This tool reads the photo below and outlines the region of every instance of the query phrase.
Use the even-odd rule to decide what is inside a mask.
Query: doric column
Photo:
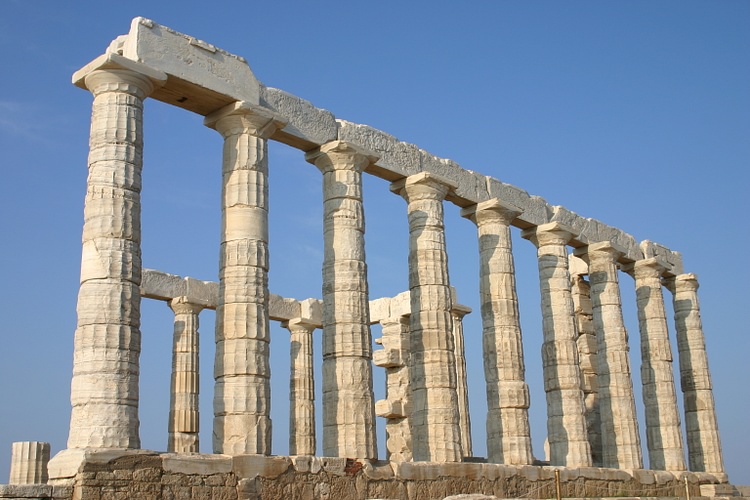
[[[486,424],[488,459],[489,463],[528,464],[533,463],[528,412],[530,400],[528,386],[525,381],[522,335],[519,315],[510,229],[511,221],[521,213],[519,209],[495,199],[463,209],[461,214],[476,223],[478,231],[480,262],[480,294],[483,331],[483,355],[488,407]]]
[[[283,323],[282,326],[289,329],[291,336],[290,361],[290,395],[289,444],[289,455],[315,455],[316,451],[314,389],[313,354],[313,332],[317,326],[302,318],[295,318]]]
[[[140,335],[141,231],[140,203],[143,139],[143,100],[158,86],[164,83],[166,75],[140,64],[129,62],[127,70],[115,63],[123,58],[112,55],[98,59],[75,75],[74,80],[88,88],[94,95],[90,140],[89,171],[84,210],[83,245],[71,395],[72,410],[68,448],[140,448],[138,406]]]
[[[48,474],[47,467],[50,460],[50,444],[45,442],[28,441],[24,442],[13,442],[9,477],[8,484],[16,485],[37,484],[43,484],[48,482]]]
[[[382,337],[375,342],[382,345],[384,349],[374,351],[373,358],[375,366],[385,367],[386,381],[386,400],[376,401],[376,414],[381,417],[386,418],[386,459],[395,462],[407,462],[412,460],[412,440],[409,422],[410,398],[408,361],[409,355],[409,316],[400,316],[381,320]]]
[[[645,409],[647,445],[649,457],[649,468],[656,470],[681,471],[686,469],[685,464],[683,441],[673,373],[672,353],[668,331],[665,307],[660,277],[666,268],[658,262],[656,258],[635,261],[631,273],[635,280],[642,362],[641,367],[642,392]]]
[[[468,386],[463,328],[463,317],[471,311],[470,307],[454,304],[451,311],[452,317],[452,323],[456,363],[456,381],[458,402],[459,418],[462,440],[462,449],[464,458],[473,456],[472,449],[470,412],[469,407]]]
[[[412,408],[411,419],[414,461],[457,462],[462,461],[461,437],[456,386],[456,373],[451,311],[452,301],[447,264],[442,201],[451,189],[456,187],[452,182],[429,173],[423,172],[393,183],[390,189],[408,201],[409,238],[410,346],[409,369]]]
[[[666,282],[673,295],[680,369],[681,387],[683,392],[687,443],[690,470],[720,474],[724,474],[724,467],[708,361],[697,293],[698,285],[697,276],[691,273],[679,275]]]
[[[207,116],[204,124],[220,132],[224,138],[222,177],[222,228],[219,273],[219,301],[216,313],[216,342],[213,446],[214,452],[231,455],[250,454],[270,454],[271,447],[269,343],[268,288],[268,185],[267,138],[284,124],[270,111],[243,102],[235,102]]]
[[[524,230],[521,235],[537,246],[539,267],[544,340],[542,348],[544,383],[547,400],[547,422],[551,464],[572,467],[587,467],[592,465],[590,448],[587,438],[586,420],[576,340],[577,336],[573,303],[571,294],[566,245],[574,236],[574,230],[558,222],[553,222]]]
[[[583,275],[574,273],[571,264],[571,289],[575,312],[576,324],[578,335],[577,342],[586,414],[587,435],[591,450],[593,467],[602,467],[602,446],[601,423],[598,394],[597,365],[597,347],[596,334],[593,323],[593,307],[590,295],[590,285]],[[588,274],[587,266],[583,274]],[[570,258],[579,260],[576,256]]]
[[[618,276],[617,260],[625,253],[610,242],[597,242],[574,252],[588,262],[589,268],[590,295],[593,307],[593,319],[597,342],[598,389],[601,424],[602,454],[602,466],[607,468],[634,469],[643,469],[642,456],[630,366],[628,337],[623,318]]]
[[[181,453],[199,452],[199,446],[199,319],[199,314],[204,306],[188,302],[188,297],[176,297],[168,303],[174,314],[174,325],[172,367],[167,451]]]
[[[306,159],[317,166],[323,174],[324,228],[323,299],[323,451],[326,456],[377,459],[377,448],[372,377],[372,351],[369,321],[369,305],[365,251],[365,226],[362,196],[362,170],[377,158],[366,151],[342,141],[334,141],[306,154]]]

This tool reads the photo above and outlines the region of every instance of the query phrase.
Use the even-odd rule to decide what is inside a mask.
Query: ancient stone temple
[[[135,18],[129,33],[114,40],[104,53],[73,75],[73,83],[94,95],[71,394],[72,407],[67,448],[51,457],[47,443],[25,442],[14,445],[10,485],[0,487],[0,498],[193,498],[256,499],[441,498],[469,492],[508,498],[554,497],[557,485],[565,497],[656,497],[729,495],[734,492],[725,474],[697,293],[698,277],[684,271],[680,254],[651,241],[639,242],[621,230],[553,205],[516,187],[458,165],[370,127],[342,120],[302,99],[259,82],[244,59],[144,18]],[[149,97],[199,114],[223,138],[221,228],[217,283],[142,268],[140,236],[143,103]],[[297,149],[319,171],[323,193],[324,233],[323,284],[320,298],[303,300],[275,295],[269,288],[269,140]],[[460,304],[449,278],[444,229],[445,203],[460,206],[461,215],[476,225],[487,415],[469,415],[462,318],[472,310]],[[390,182],[390,192],[404,199],[409,235],[409,289],[393,297],[371,298],[368,289],[362,176],[375,175]],[[171,394],[165,452],[142,450],[139,435],[140,300],[165,301],[174,313]],[[532,453],[523,344],[510,230],[519,230],[538,257],[543,336],[542,355],[549,455],[543,460]],[[274,342],[273,349],[289,349],[292,367],[288,376],[290,405],[289,426],[289,456],[271,456],[270,380],[271,320],[288,328],[291,342]],[[198,331],[201,310],[216,310],[213,411],[213,443],[199,442]],[[621,305],[623,292],[637,296],[645,422],[638,422],[628,342]],[[486,427],[487,457],[473,457],[470,425]],[[674,301],[677,354],[671,351],[665,300]],[[374,400],[373,372],[383,369],[387,399]],[[376,418],[385,418],[386,449],[377,450]],[[673,354],[677,355],[684,412],[680,415]],[[382,325],[381,349],[372,349],[371,325]],[[317,435],[315,406],[322,406],[322,435]],[[322,349],[312,349],[315,330],[322,333]],[[313,364],[322,362],[322,380],[315,380]],[[322,387],[322,401],[315,401],[315,385]]]

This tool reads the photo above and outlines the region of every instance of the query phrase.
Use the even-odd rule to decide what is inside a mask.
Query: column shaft
[[[92,71],[85,78],[85,85],[94,95],[90,140],[89,171],[85,201],[81,277],[77,308],[78,322],[75,337],[73,376],[71,388],[72,408],[68,448],[140,447],[138,409],[139,392],[141,247],[140,202],[143,141],[143,101],[162,80],[160,74],[148,76],[127,70],[109,69]]]
[[[456,374],[451,312],[452,302],[447,263],[442,201],[450,189],[456,187],[448,181],[427,173],[413,175],[391,185],[391,190],[406,198],[410,233],[409,246],[409,277],[411,310],[410,323],[410,346],[409,371],[412,402],[411,423],[414,461],[457,462],[462,460],[461,438],[456,383]]]
[[[518,306],[510,230],[510,223],[521,212],[517,208],[503,204],[496,199],[463,210],[461,214],[476,223],[478,228],[480,263],[480,292],[483,333],[483,353],[488,409],[486,424],[488,459],[489,463],[528,464],[533,463],[528,412],[530,400],[528,386],[525,381],[525,371],[522,336]]]
[[[697,277],[693,274],[680,274],[669,282],[673,297],[679,357],[681,385],[684,401],[686,432],[690,470],[723,474],[724,466],[708,361],[697,293],[698,285]]]
[[[306,155],[306,159],[317,166],[323,174],[324,226],[323,299],[323,451],[325,455],[352,458],[377,458],[374,404],[372,381],[372,353],[364,234],[365,226],[362,198],[361,172],[375,157],[344,142],[333,141]]]
[[[290,366],[290,398],[289,441],[289,455],[316,455],[315,414],[315,390],[313,364],[313,333],[316,327],[300,318],[296,318],[284,323],[291,333]]]
[[[9,477],[8,484],[16,485],[37,484],[43,484],[48,482],[48,474],[47,467],[50,460],[50,444],[45,442],[26,441],[28,442],[13,442]]]
[[[634,264],[633,271],[635,282],[639,324],[642,361],[641,370],[642,390],[645,409],[647,444],[650,468],[656,470],[680,471],[685,469],[684,449],[673,373],[672,352],[669,338],[664,301],[660,276],[665,270],[655,258],[638,261]]]
[[[412,438],[409,419],[410,399],[409,372],[408,366],[409,350],[409,316],[403,316],[381,320],[382,336],[379,342],[384,349],[373,352],[374,364],[385,368],[386,378],[386,399],[376,403],[376,415],[386,418],[386,459],[393,462],[407,462],[413,460],[412,447]]]
[[[219,273],[219,302],[216,314],[216,339],[213,452],[231,455],[250,454],[271,454],[271,444],[268,291],[268,184],[267,138],[282,124],[266,110],[242,103],[234,103],[207,116],[204,123],[219,131],[224,138],[223,156],[222,227]]]
[[[452,324],[454,340],[456,363],[456,377],[459,417],[462,441],[462,449],[464,458],[473,456],[472,450],[471,429],[471,423],[469,407],[468,384],[466,369],[466,362],[462,319],[464,315],[471,311],[469,308],[460,308],[455,304],[452,311]]]
[[[582,381],[582,386],[586,411],[586,420],[588,440],[591,448],[593,466],[602,467],[602,437],[600,407],[598,395],[597,341],[593,321],[593,307],[590,295],[590,284],[580,275],[571,275],[571,288],[574,305],[578,335],[577,342]]]
[[[572,467],[591,467],[591,454],[587,436],[585,409],[576,341],[577,335],[573,303],[571,293],[566,244],[573,236],[573,230],[557,222],[523,230],[522,236],[532,241],[537,247],[540,282],[544,340],[542,348],[542,355],[548,417],[547,422],[551,464]]]
[[[593,318],[597,341],[598,389],[600,409],[602,448],[602,465],[607,468],[636,469],[643,468],[642,456],[631,374],[627,331],[624,324],[618,278],[617,260],[623,253],[608,241],[589,245],[585,250],[584,258],[588,260],[591,298],[593,306]]]
[[[168,452],[193,453],[199,451],[199,325],[199,314],[203,306],[188,302],[187,297],[179,297],[172,300],[169,304],[175,315],[174,320],[173,348],[168,435]]]

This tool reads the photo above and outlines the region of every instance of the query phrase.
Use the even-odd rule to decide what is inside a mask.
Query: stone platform
[[[305,456],[277,456],[247,455],[231,457],[226,455],[158,453],[146,450],[66,450],[53,459],[49,466],[50,485],[11,485],[0,487],[0,498],[34,498],[75,500],[155,499],[285,500],[302,499],[442,499],[455,495],[482,495],[491,498],[555,498],[555,470],[559,470],[563,498],[686,497],[687,490],[693,500],[712,492],[722,496],[725,478],[703,473],[591,468],[563,469],[547,466],[516,466],[468,462],[456,463],[393,462]]]

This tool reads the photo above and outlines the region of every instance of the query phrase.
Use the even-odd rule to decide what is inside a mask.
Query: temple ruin
[[[725,474],[699,307],[697,276],[684,270],[680,254],[652,241],[639,242],[623,231],[548,203],[516,187],[457,165],[371,127],[342,120],[302,99],[259,82],[244,59],[144,18],[135,18],[128,34],[116,38],[105,52],[73,75],[74,84],[94,94],[71,397],[72,410],[67,448],[51,458],[46,443],[15,443],[10,485],[0,487],[0,498],[155,498],[441,498],[462,493],[535,498],[555,497],[555,471],[563,477],[563,493],[568,497],[725,496],[736,493]],[[217,283],[142,268],[140,234],[143,100],[152,98],[205,116],[204,124],[223,136],[221,248]],[[274,295],[268,285],[268,140],[297,149],[320,172],[324,195],[323,285],[321,298],[301,300]],[[444,233],[443,203],[454,203],[477,228],[484,368],[488,414],[469,416],[462,319],[469,312],[450,285]],[[368,292],[362,174],[382,177],[406,204],[409,232],[409,290],[392,297],[371,299]],[[164,300],[174,312],[174,338],[167,452],[140,450],[139,419],[140,300]],[[523,348],[510,229],[515,226],[537,251],[543,320],[542,355],[549,453],[546,461],[532,455]],[[269,322],[280,321],[290,332],[291,344],[275,343],[273,349],[290,349],[291,362],[290,383],[289,457],[271,456]],[[216,309],[213,443],[198,443],[198,321],[203,309]],[[638,422],[620,294],[634,286],[637,298],[645,422]],[[684,415],[679,412],[665,300],[673,300]],[[473,457],[470,425],[486,426],[487,457]],[[313,331],[322,330],[322,380],[313,380]],[[374,400],[373,369],[385,369],[387,399]],[[386,418],[386,450],[377,450],[375,421]],[[382,325],[381,349],[372,350],[370,326]],[[316,435],[316,404],[322,405],[322,435]],[[322,401],[315,401],[313,384],[322,384]],[[641,443],[639,426],[645,426],[646,443]]]

